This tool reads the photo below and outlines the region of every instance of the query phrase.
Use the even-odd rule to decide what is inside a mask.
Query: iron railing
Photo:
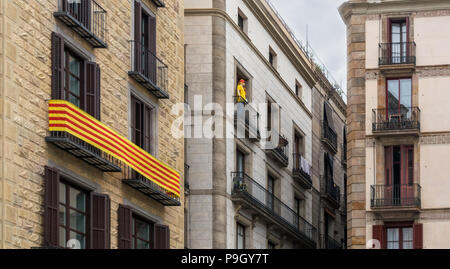
[[[123,173],[122,178],[122,182],[139,191],[162,204],[168,206],[177,206],[181,205],[179,197],[173,194],[169,193],[164,189],[158,185],[130,167],[124,164],[122,169]]]
[[[233,186],[232,195],[241,195],[250,199],[259,207],[277,219],[286,226],[302,234],[312,241],[316,242],[316,230],[314,226],[307,221],[273,194],[250,177],[242,172],[232,172],[233,182]]]
[[[327,176],[323,175],[325,176],[321,176],[321,190],[322,194],[332,199],[332,200],[337,206],[338,208],[340,205],[340,195],[341,197],[340,187],[335,184],[332,176]]]
[[[95,0],[58,0],[58,11],[54,15],[79,34],[95,47],[106,48],[107,36],[107,11],[99,5]]]
[[[307,185],[312,185],[312,167],[308,161],[300,154],[298,153],[294,153],[293,156],[293,173],[294,177],[298,177],[304,180],[306,184]]]
[[[418,184],[396,184],[392,185],[371,185],[371,208],[384,207],[399,207],[403,206],[408,207],[415,207],[420,208],[421,204],[421,186]]]
[[[247,101],[238,96],[234,96],[235,106],[236,107],[235,114],[235,125],[238,130],[238,136],[246,136],[251,139],[256,140],[260,140],[261,136],[260,131],[260,115],[258,111]],[[241,134],[239,128],[241,126],[237,123],[244,123],[245,128],[248,130],[248,134]]]
[[[420,116],[421,112],[418,107],[403,107],[403,106],[399,109],[392,110],[382,109],[373,109],[373,119],[372,128],[373,132],[386,131],[416,130],[420,130]]]
[[[67,132],[61,131],[51,131],[49,136],[46,137],[46,141],[54,144],[61,149],[90,164],[105,172],[121,172],[120,161],[119,161],[111,155],[101,150],[78,138]]]
[[[331,236],[322,234],[321,237],[321,245],[323,249],[343,249],[343,244],[332,237]]]
[[[399,42],[395,43],[379,43],[379,65],[387,65],[408,64],[416,64],[416,46],[415,42]]]
[[[280,134],[276,131],[276,130],[272,129],[267,131],[270,132],[271,136],[269,137],[270,145],[270,149],[269,149],[283,165],[284,166],[288,166],[289,160],[288,142],[287,138]],[[278,137],[278,141],[272,140],[272,136]],[[273,143],[277,143],[276,145]]]
[[[138,82],[152,92],[156,97],[161,98],[169,98],[167,91],[168,85],[168,66],[161,60],[156,56],[154,52],[138,41],[132,40],[128,42],[130,42],[131,52],[131,61],[132,65],[129,74],[131,76]]]
[[[337,135],[335,131],[328,125],[327,121],[322,121],[322,140],[330,145],[334,151],[337,151]]]

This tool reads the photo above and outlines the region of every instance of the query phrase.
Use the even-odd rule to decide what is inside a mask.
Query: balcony
[[[399,43],[379,43],[379,63],[380,69],[384,70],[388,70],[390,69],[394,70],[399,69],[409,69],[414,70],[416,63],[416,46],[415,42],[403,42]]]
[[[295,153],[297,154],[293,154],[293,177],[303,188],[307,189],[311,189],[312,185],[312,167],[309,163],[304,157],[299,154]]]
[[[149,91],[155,96],[160,99],[168,99],[169,95],[167,91],[168,83],[168,66],[163,62],[148,48],[137,41],[130,41],[132,66],[131,71],[128,72],[129,76]]]
[[[123,176],[122,182],[127,185],[139,191],[145,195],[160,203],[165,206],[179,206],[181,205],[179,197],[173,194],[169,193],[164,189],[158,185],[151,181],[130,167],[125,166],[123,170],[124,171]]]
[[[258,142],[261,138],[260,129],[259,124],[260,126],[260,115],[255,108],[245,100],[240,100],[243,98],[235,96],[235,106],[236,108],[234,116],[234,124],[237,131],[237,138],[247,138],[254,142]]]
[[[340,206],[340,188],[334,182],[333,178],[330,176],[321,176],[321,197],[322,197],[328,201],[331,206],[335,209],[338,209]]]
[[[304,247],[311,248],[316,248],[316,230],[313,226],[280,200],[277,197],[244,173],[240,172],[233,172],[232,175],[233,179],[232,200],[240,203],[246,208],[251,210],[255,213],[264,218],[270,223],[276,224],[281,231],[295,238],[301,242]]]
[[[46,137],[46,141],[96,167],[104,172],[123,172],[123,182],[141,192],[163,204],[171,206],[176,205],[180,205],[179,199],[180,195],[180,176],[177,172],[110,128],[88,114],[68,101],[62,100],[49,100],[49,127],[50,135]]]
[[[328,235],[321,235],[321,243],[322,249],[342,249],[344,248],[342,243],[341,243],[330,236]]]
[[[402,107],[400,111],[390,112],[388,113],[387,109],[373,109],[373,117],[372,130],[375,135],[403,135],[407,134],[414,135],[419,135],[420,131],[420,116],[421,110],[417,107]]]
[[[272,140],[270,136],[270,142],[271,148],[265,150],[267,155],[269,156],[280,163],[282,167],[287,167],[289,163],[288,150],[288,140],[283,136],[274,130],[270,130],[270,131],[273,137],[274,136],[278,137],[278,141],[274,140]]]
[[[321,138],[322,142],[326,145],[327,145],[330,150],[333,154],[336,154],[337,152],[337,135],[335,131],[330,127],[326,121],[322,121]]]
[[[53,144],[62,150],[67,152],[91,165],[95,166],[100,170],[104,172],[121,172],[122,170],[118,164],[112,156],[102,151],[67,132],[56,131],[52,131],[49,136],[45,138],[46,142]]]
[[[95,0],[85,1],[58,0],[58,11],[54,13],[54,17],[62,22],[72,29],[95,48],[107,48],[106,40],[107,38],[107,13]]]
[[[421,186],[418,184],[396,184],[392,185],[371,185],[371,208],[375,210],[402,210],[409,211],[407,210],[419,211],[421,207]]]
[[[186,164],[184,164],[184,183],[185,191],[189,190],[190,189],[189,180],[190,170],[190,166]]]

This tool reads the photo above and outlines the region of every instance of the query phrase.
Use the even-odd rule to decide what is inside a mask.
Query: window
[[[89,202],[87,193],[64,182],[59,182],[59,195],[60,199],[59,204],[59,246],[65,248],[69,240],[77,240],[81,249],[87,249],[87,233],[89,226],[87,221],[88,217],[88,209],[87,205]]]
[[[237,224],[237,249],[245,249],[245,236],[246,236],[245,232],[246,228],[242,224],[238,223]]]
[[[390,33],[389,37],[391,45],[391,51],[392,63],[404,63],[407,61],[408,49],[407,43],[408,41],[408,19],[390,19]]]
[[[241,31],[247,34],[248,28],[248,19],[240,9],[238,9],[238,26]]]
[[[132,141],[138,146],[150,153],[152,153],[153,147],[152,149],[153,137],[152,133],[153,121],[153,109],[148,105],[134,96],[132,94],[131,101],[131,123]]]
[[[153,244],[152,245],[153,224],[146,221],[134,215],[133,214],[132,223],[132,248],[137,249],[148,249],[152,248]]]
[[[399,223],[387,223],[384,225],[374,225],[372,228],[372,238],[379,241],[381,249],[423,249],[423,224],[419,223],[407,222],[401,222]]]
[[[276,249],[276,244],[270,241],[268,241],[268,249]]]
[[[44,216],[44,246],[64,248],[69,247],[79,247],[83,249],[108,249],[110,246],[110,200],[108,195],[96,193],[90,190],[78,187],[78,184],[72,183],[75,180],[64,177],[61,177],[59,170],[51,167],[45,167],[45,177]],[[77,241],[72,241],[68,244],[72,239]]]
[[[52,33],[52,99],[67,100],[88,113],[100,121],[100,69],[98,64],[89,61],[77,54],[72,47],[67,44],[63,36],[56,33]]]
[[[295,93],[297,97],[302,98],[302,85],[297,81],[296,80],[295,87]]]
[[[245,154],[241,151],[238,148],[236,151],[236,171],[242,174],[245,173]]]
[[[324,166],[325,178],[328,183],[328,184],[332,184],[333,176],[333,159],[332,155],[327,152],[325,152],[324,157]]]
[[[246,85],[245,86],[245,91],[247,102],[250,102],[251,100],[252,88],[252,80],[250,74],[245,71],[244,68],[239,65],[238,65],[236,69],[236,75],[235,88],[237,88],[239,81],[244,80]],[[239,94],[240,93],[236,92],[236,95],[239,96]]]
[[[386,104],[387,108],[387,114],[388,120],[405,120],[411,118],[412,108],[412,82],[411,78],[406,78],[402,79],[388,79],[387,82]]]
[[[269,62],[273,68],[274,67],[276,70],[277,66],[277,55],[271,47],[269,47],[269,59],[268,57]]]
[[[393,146],[385,147],[385,194],[387,201],[392,202],[392,205],[398,205],[407,204],[412,202],[415,194],[413,185],[414,181],[414,146],[403,146]]]
[[[273,210],[274,208],[275,194],[275,178],[273,178],[270,174],[268,177],[268,198],[267,196],[268,207]]]
[[[398,227],[396,228],[387,228],[387,249],[413,249],[413,227]]]

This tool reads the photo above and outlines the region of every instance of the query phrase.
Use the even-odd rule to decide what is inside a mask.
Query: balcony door
[[[156,19],[154,15],[147,12],[145,10],[140,3],[136,1],[135,4],[135,53],[136,57],[135,60],[136,70],[143,74],[149,80],[156,85],[157,83],[157,72],[156,68],[157,63],[156,54]]]
[[[402,78],[400,79],[388,79],[387,82],[386,105],[387,109],[386,118],[389,122],[400,122],[406,120],[411,119],[412,109],[412,82],[411,78]]]
[[[405,63],[407,62],[408,51],[408,19],[403,19],[399,20],[390,20],[390,40],[391,48],[390,46],[392,64],[396,64]]]
[[[402,145],[403,146],[390,146],[385,148],[385,199],[386,205],[409,205],[414,202],[414,191],[413,187],[414,179],[414,147]]]

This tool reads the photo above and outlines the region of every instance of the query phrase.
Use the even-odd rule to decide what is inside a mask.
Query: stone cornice
[[[348,24],[348,20],[351,15],[366,15],[381,14],[397,12],[413,12],[428,11],[443,10],[450,9],[450,1],[446,0],[400,0],[386,1],[382,0],[378,2],[345,2],[339,7],[339,11],[342,18],[345,23]]]
[[[241,36],[260,59],[272,72],[278,79],[285,88],[291,95],[294,100],[299,104],[307,115],[312,119],[312,113],[301,100],[302,99],[298,98],[289,86],[279,73],[269,62],[266,58],[256,47],[246,34],[240,30],[240,28],[226,12],[220,9],[211,8],[199,9],[185,9],[185,16],[215,16],[220,17],[226,20]],[[303,77],[308,83],[313,90],[315,83],[314,77],[308,75]],[[300,68],[295,63],[296,68]]]

